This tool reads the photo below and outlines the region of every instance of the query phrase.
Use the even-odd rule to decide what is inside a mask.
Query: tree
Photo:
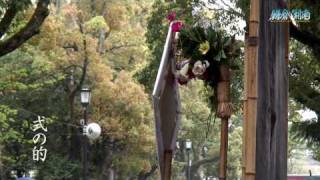
[[[146,41],[151,54],[148,58],[146,64],[138,69],[135,75],[138,81],[146,87],[147,92],[151,92],[155,81],[157,72],[160,62],[166,35],[168,30],[169,24],[166,20],[166,15],[172,11],[176,11],[180,10],[184,7],[184,11],[181,14],[181,20],[192,21],[192,16],[191,12],[192,8],[191,5],[191,1],[180,1],[177,3],[164,3],[161,1],[156,1],[153,5],[151,15],[148,19],[147,29],[146,36]]]
[[[1,160],[5,168],[0,172],[8,172],[15,171],[19,174],[25,173],[37,167],[36,163],[32,159],[32,152],[33,146],[32,139],[35,134],[31,130],[32,121],[36,120],[38,115],[45,116],[48,123],[49,131],[47,141],[52,141],[59,137],[59,134],[49,133],[60,125],[49,123],[53,121],[56,122],[58,118],[64,118],[58,114],[64,115],[64,110],[56,107],[66,107],[62,97],[63,93],[58,85],[62,82],[63,77],[62,73],[57,72],[53,73],[56,69],[50,62],[50,57],[46,56],[43,51],[40,51],[29,46],[28,50],[23,51],[18,50],[2,58],[2,62],[0,68],[0,73],[1,105],[9,108],[15,113],[7,113],[11,111],[3,111],[9,119],[1,118],[4,122],[0,126],[5,134],[9,134],[13,131],[16,135],[8,141],[2,141],[1,144],[4,148],[1,150],[4,159],[8,159],[13,158],[17,160],[11,161]],[[48,145],[48,155],[50,158],[52,152],[58,148],[62,154],[61,147]],[[10,179],[9,173],[2,179]],[[11,128],[7,129],[6,124]],[[13,152],[12,145],[15,145]]]
[[[47,16],[49,15],[49,11],[48,6],[51,0],[39,0],[36,8],[32,16],[26,25],[17,32],[13,34],[10,33],[6,34],[10,28],[10,26],[14,20],[19,11],[21,11],[27,7],[32,2],[28,0],[17,1],[19,0],[10,1],[6,1],[2,0],[2,5],[1,9],[5,11],[4,15],[0,22],[0,38],[6,35],[9,35],[9,38],[5,38],[4,40],[0,41],[0,56],[3,56],[13,51],[19,47],[25,42],[35,35],[39,33],[40,27],[44,21]]]
[[[1,168],[0,166],[1,171],[0,178],[3,179],[11,179],[10,174],[12,170],[17,170],[17,176],[20,177],[26,172],[31,169],[32,165],[32,161],[28,157],[28,150],[32,144],[32,139],[29,139],[31,134],[29,130],[31,124],[27,121],[14,121],[18,114],[16,110],[13,110],[6,106],[0,105],[0,127],[2,128],[0,141],[1,145]]]

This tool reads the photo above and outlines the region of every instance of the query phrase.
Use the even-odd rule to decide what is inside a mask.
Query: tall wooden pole
[[[246,35],[245,48],[245,67],[244,88],[245,92],[244,97],[244,123],[243,158],[242,157],[243,165],[243,180],[254,180],[256,171],[255,169],[256,165],[256,128],[257,100],[258,96],[257,89],[257,81],[258,77],[257,68],[258,54],[259,20],[259,0],[251,0],[250,5],[249,33]]]
[[[220,156],[219,173],[219,178],[220,180],[224,180],[226,179],[227,167],[227,159],[228,141],[228,118],[223,118],[225,119],[221,119],[221,134],[220,151]]]
[[[232,113],[232,105],[230,101],[230,69],[225,65],[220,65],[220,77],[217,88],[218,103],[217,116],[222,119],[221,120],[221,128],[220,149],[220,154],[219,175],[219,179],[221,180],[225,180],[227,176],[227,162],[228,140],[228,121]]]
[[[164,169],[163,176],[161,176],[161,179],[164,180],[170,180],[171,178],[171,170],[172,166],[171,168],[172,158],[172,151],[165,151],[164,156]]]
[[[286,48],[288,44],[287,43],[288,28],[285,22],[274,22],[268,21],[271,12],[276,9],[287,9],[287,1],[281,0],[270,0],[266,1],[260,1],[259,40],[258,75],[258,93],[259,97],[257,102],[256,125],[256,164],[255,168],[256,172],[255,178],[259,180],[269,180],[273,179],[278,180],[287,180],[287,121],[288,115],[287,111],[288,103],[288,65],[286,61],[287,52]]]

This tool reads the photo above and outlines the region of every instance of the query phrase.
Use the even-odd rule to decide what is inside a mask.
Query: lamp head
[[[81,99],[81,104],[85,107],[89,105],[91,97],[91,90],[88,88],[82,88],[80,93]]]
[[[186,150],[189,151],[192,149],[192,143],[190,139],[187,139],[185,143]]]

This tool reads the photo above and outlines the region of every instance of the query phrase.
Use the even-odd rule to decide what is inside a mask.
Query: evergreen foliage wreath
[[[225,31],[221,30],[216,30],[212,27],[204,28],[199,26],[195,26],[189,27],[184,26],[180,31],[179,35],[179,39],[177,45],[177,49],[182,52],[182,59],[188,59],[188,68],[187,72],[189,79],[195,78],[196,77],[205,81],[207,85],[216,88],[219,78],[219,65],[227,65],[231,69],[236,68],[236,64],[232,62],[239,56],[240,56],[241,50],[240,51],[241,44],[236,40],[234,36],[229,36]],[[198,66],[200,61],[206,68],[204,73],[200,75],[195,73],[195,65]],[[178,62],[178,69],[182,69],[186,62]]]

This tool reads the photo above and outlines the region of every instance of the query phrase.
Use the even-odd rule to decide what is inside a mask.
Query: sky
[[[298,111],[302,117],[303,120],[309,120],[314,118],[318,118],[317,117],[314,111],[312,111],[308,109],[304,110],[300,110]]]

